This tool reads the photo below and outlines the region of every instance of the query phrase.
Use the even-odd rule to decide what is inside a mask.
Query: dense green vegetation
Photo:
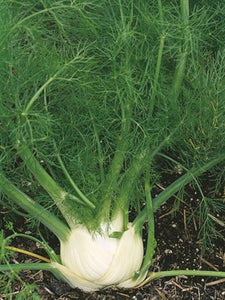
[[[218,196],[224,186],[225,130],[224,74],[225,64],[224,30],[225,26],[225,3],[221,1],[148,1],[120,1],[24,0],[19,1],[1,0],[0,5],[0,117],[1,204],[21,214],[21,207],[30,214],[30,226],[35,232],[39,225],[33,218],[38,210],[44,213],[35,216],[62,240],[77,223],[84,224],[90,231],[99,231],[103,222],[109,222],[122,211],[123,219],[121,232],[126,231],[129,222],[133,221],[139,234],[144,222],[149,221],[149,242],[141,273],[145,272],[151,263],[154,250],[154,230],[153,213],[178,190],[181,197],[185,184],[190,184],[201,194],[201,200],[194,213],[199,225],[199,235],[204,241],[204,246],[210,247],[211,240],[220,235],[212,216],[225,211],[224,200]],[[151,199],[151,191],[164,173],[178,175],[178,170],[181,177],[155,198]],[[34,201],[36,208],[32,208],[20,190],[30,196]],[[129,212],[132,207],[137,217],[130,221]],[[211,182],[204,180],[206,170]],[[52,224],[48,225],[47,219],[52,219]],[[65,190],[65,197],[60,199]]]

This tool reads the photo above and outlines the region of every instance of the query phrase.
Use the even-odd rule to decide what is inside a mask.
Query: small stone
[[[165,249],[164,253],[167,255],[168,254],[172,254],[173,253],[171,249]]]

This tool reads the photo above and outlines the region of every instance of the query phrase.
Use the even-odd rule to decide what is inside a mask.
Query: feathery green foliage
[[[35,200],[35,206],[42,205],[44,215],[36,217],[46,225],[45,208],[59,217],[55,234],[61,237],[68,229],[63,220],[72,228],[78,221],[92,230],[98,230],[102,221],[108,221],[122,209],[124,216],[124,230],[129,222],[129,211],[132,206],[138,212],[135,222],[139,227],[171,196],[191,181],[202,192],[202,199],[195,212],[199,219],[200,235],[210,242],[213,225],[211,215],[224,210],[224,202],[216,196],[224,184],[225,122],[224,79],[225,55],[224,40],[225,4],[221,2],[199,1],[147,1],[119,0],[83,1],[61,0],[57,1],[43,0],[24,0],[18,1],[0,0],[0,149],[2,202],[6,201],[6,195],[15,198],[18,205],[25,204],[29,196]],[[181,166],[182,177],[154,199],[150,198],[151,189],[164,171],[168,162],[174,171],[175,164]],[[210,201],[204,194],[205,184],[203,172],[209,170],[215,194]],[[12,183],[25,193],[14,197],[16,190]],[[27,212],[32,213],[32,205],[26,205]],[[141,210],[147,203],[147,210]],[[10,199],[6,205],[12,206]],[[148,253],[153,254],[151,248]]]

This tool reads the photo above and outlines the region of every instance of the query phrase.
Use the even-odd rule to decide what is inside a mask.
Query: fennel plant
[[[201,191],[203,208],[207,203],[201,183],[205,172],[211,171],[217,183],[214,189],[221,188],[224,176],[222,165],[225,159],[224,142],[224,44],[221,35],[224,23],[221,14],[225,9],[224,4],[213,5],[207,2],[195,4],[187,0],[175,1],[71,1],[67,0],[53,1],[48,0],[30,1],[0,1],[1,43],[0,51],[1,67],[0,111],[1,117],[1,162],[0,185],[3,205],[20,208],[48,228],[60,241],[60,258],[44,243],[51,261],[44,263],[0,265],[0,271],[10,270],[35,269],[49,270],[72,286],[90,291],[113,285],[126,288],[137,287],[156,278],[180,274],[225,277],[225,272],[181,270],[150,272],[156,245],[154,234],[154,212],[172,196],[191,182]],[[154,198],[151,192],[162,172],[158,163],[159,159],[181,167],[182,175]],[[142,227],[148,222],[148,242],[145,250],[142,241]],[[129,216],[131,207],[137,213],[134,219]],[[218,199],[219,209],[224,210],[222,200]],[[204,221],[207,212],[200,217]],[[2,241],[3,248],[8,244]]]

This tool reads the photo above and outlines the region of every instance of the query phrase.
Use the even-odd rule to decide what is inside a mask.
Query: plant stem
[[[188,172],[176,180],[172,183],[156,197],[154,198],[153,203],[153,210],[155,211],[160,208],[160,206],[164,204],[171,196],[177,192],[183,187],[192,181],[194,177],[199,176],[210,169],[217,164],[221,162],[225,159],[225,154],[223,154],[218,157],[213,159],[209,162],[200,167],[194,169]],[[136,218],[133,223],[137,226],[141,226],[146,221],[147,213],[146,209],[143,209]]]
[[[29,114],[29,112],[35,102],[38,98],[42,92],[46,90],[47,86],[55,80],[57,79],[58,75],[60,75],[66,68],[72,64],[77,60],[79,60],[80,56],[80,55],[79,51],[76,56],[68,62],[66,63],[52,76],[41,86],[33,96],[28,103],[26,107],[22,113],[22,117],[23,115],[26,119]]]
[[[13,271],[18,272],[22,270],[44,270],[53,271],[54,269],[54,267],[50,264],[52,263],[21,263],[17,264],[12,264],[0,265],[0,272],[5,271]]]
[[[153,208],[155,212],[161,205],[165,203],[165,201],[169,199],[172,195],[178,191],[183,187],[193,180],[193,178],[202,174],[211,168],[225,159],[225,154],[222,155],[212,160],[211,161],[200,167],[196,168],[185,174],[179,178],[171,184],[156,197],[153,202]]]
[[[59,257],[58,256],[53,249],[49,246],[47,242],[44,242],[32,236],[27,234],[15,233],[11,235],[4,239],[4,245],[8,245],[11,241],[11,240],[15,238],[20,237],[24,238],[29,239],[41,245],[41,246],[46,252],[50,258],[50,260],[56,262],[60,263]],[[43,237],[41,235],[42,239],[43,241]]]
[[[120,131],[117,137],[116,147],[113,158],[106,176],[106,179],[103,185],[102,194],[104,206],[103,211],[108,212],[109,213],[113,197],[118,185],[118,181],[129,144],[129,137],[134,105],[136,98],[136,90],[133,83],[133,70],[130,61],[131,57],[130,53],[130,41],[128,33],[131,29],[131,25],[133,21],[133,1],[130,2],[130,15],[125,17],[122,1],[119,1],[119,6],[121,23],[118,32],[118,44],[116,43],[114,50],[116,50],[113,54],[113,72],[115,80],[116,94],[120,103],[121,113],[121,126]],[[122,89],[118,82],[118,78],[121,77],[125,85]],[[121,65],[118,70],[118,55],[121,55]]]
[[[62,241],[66,241],[68,236],[70,232],[69,228],[61,221],[58,218],[48,211],[43,207],[34,201],[28,196],[24,193],[22,192],[16,187],[1,173],[0,174],[0,183],[1,191],[5,194],[13,201],[23,209],[25,210],[34,217],[46,226],[50,230]]]
[[[158,0],[158,4],[159,16],[160,22],[162,23],[164,18],[163,17],[163,12],[162,1],[160,0]]]
[[[25,117],[28,115],[31,108],[34,103],[38,98],[42,92],[43,91],[44,91],[49,84],[54,81],[56,76],[52,76],[54,77],[50,77],[38,90],[33,96],[30,100],[27,106],[26,105],[26,109],[22,112],[22,116],[26,116]]]
[[[178,276],[201,276],[220,277],[225,277],[225,272],[219,271],[213,271],[195,270],[171,270],[173,271],[169,271],[151,272],[150,275],[139,285],[141,286],[146,284],[146,283],[151,281],[154,280],[165,277]]]
[[[70,226],[73,227],[74,223],[74,217],[70,215],[70,211],[68,207],[65,202],[66,198],[71,198],[71,196],[58,185],[53,179],[45,170],[37,160],[34,156],[32,152],[30,150],[25,144],[21,145],[20,146],[19,141],[16,146],[17,149],[20,156],[23,160],[28,168],[42,187],[46,190],[53,200]]]
[[[97,147],[98,157],[98,161],[100,173],[101,184],[103,183],[105,179],[104,164],[103,165],[104,160],[103,156],[102,149],[98,133],[94,120],[94,118],[89,108],[89,112],[91,120],[93,126],[94,136],[96,141]]]
[[[127,100],[127,103],[121,105],[122,114],[121,131],[119,135],[116,148],[115,153],[113,158],[108,172],[106,176],[105,182],[103,184],[102,194],[103,202],[101,211],[105,216],[109,213],[113,197],[113,193],[116,191],[117,187],[118,178],[120,174],[125,156],[128,145],[128,137],[131,123],[132,105]]]
[[[32,252],[22,249],[15,247],[9,246],[5,246],[5,249],[16,252],[24,254],[30,256],[34,257],[38,259],[46,262],[50,262],[51,261],[47,258]]]
[[[189,0],[181,0],[181,13],[183,24],[184,26],[188,26],[189,22]],[[187,29],[186,27],[185,30]]]
[[[31,19],[42,14],[48,14],[54,12],[54,10],[58,10],[61,9],[65,10],[66,9],[70,10],[73,9],[78,12],[79,12],[80,15],[87,20],[89,24],[93,23],[93,19],[92,21],[91,18],[87,18],[82,11],[82,8],[77,5],[77,6],[71,3],[70,5],[61,5],[50,7],[46,7],[46,8],[39,11],[33,13],[20,20],[11,28],[10,32],[17,28],[18,26],[19,28],[22,24]]]
[[[124,176],[122,188],[121,187],[119,198],[118,196],[116,207],[115,205],[114,214],[115,212],[116,214],[119,209],[123,209],[125,214],[125,217],[128,211],[129,203],[128,198],[129,200],[129,196],[132,191],[134,184],[135,181],[140,174],[143,170],[146,165],[150,167],[152,159],[156,156],[163,147],[164,146],[170,141],[170,139],[176,132],[182,123],[182,120],[167,137],[166,136],[152,152],[152,150],[149,144],[149,139],[147,138],[146,146],[144,150],[142,148],[139,153],[136,157],[135,156],[131,162],[130,166],[125,173]],[[126,228],[126,220],[124,224]],[[142,226],[141,224],[140,227]]]
[[[153,111],[155,100],[156,92],[157,92],[159,76],[161,67],[163,51],[165,40],[166,35],[167,34],[163,33],[160,38],[160,43],[157,57],[156,68],[154,77],[152,90],[151,93],[151,99],[149,107],[149,122],[150,122]],[[163,22],[163,14],[162,5],[161,1],[158,1],[159,10],[160,18],[161,22]]]
[[[64,211],[62,203],[65,197],[64,195],[65,193],[52,178],[44,169],[34,156],[32,152],[30,150],[25,144],[21,145],[20,146],[20,142],[18,142],[16,146],[18,153],[25,163],[28,168],[37,180],[41,185],[49,194],[55,201],[60,210]]]
[[[64,173],[71,185],[79,196],[84,202],[85,203],[90,207],[93,208],[95,208],[95,206],[82,192],[75,183],[68,172],[59,154],[57,154],[57,158]]]
[[[140,271],[140,275],[141,277],[147,272],[149,268],[152,264],[156,245],[154,223],[154,214],[152,204],[151,191],[149,181],[150,183],[150,177],[148,172],[145,179],[145,193],[147,210],[148,228],[148,234],[146,251],[144,260]]]
[[[182,47],[181,46],[182,51],[176,65],[175,73],[172,86],[171,95],[170,97],[171,99],[172,108],[174,109],[174,113],[175,115],[178,113],[177,108],[177,100],[180,94],[181,88],[183,81],[185,73],[186,65],[187,61],[188,51],[189,34],[190,34],[188,26],[189,22],[189,0],[181,0],[180,4],[181,6],[181,12],[182,22],[184,33],[184,39]]]
[[[183,80],[185,72],[187,57],[187,52],[182,52],[184,53],[181,53],[179,58],[177,64],[173,81],[171,96],[171,101],[174,109],[176,109],[177,105],[177,100],[179,96]]]

